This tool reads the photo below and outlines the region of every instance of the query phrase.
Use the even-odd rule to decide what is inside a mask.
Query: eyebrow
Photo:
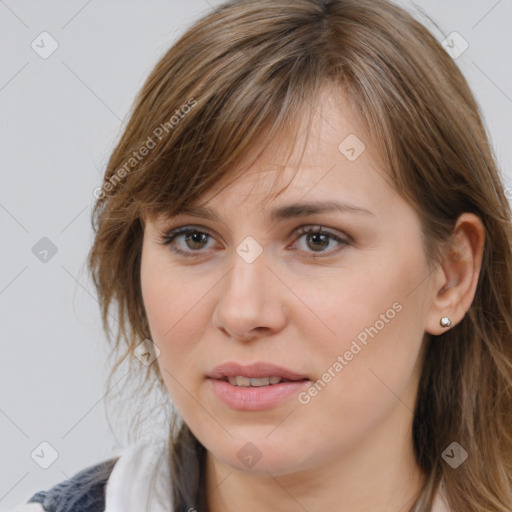
[[[373,217],[374,213],[367,209],[355,205],[330,200],[332,201],[315,201],[299,203],[295,203],[274,208],[270,213],[270,219],[273,221],[281,221],[287,219],[306,216],[321,213],[337,212],[346,213],[353,213],[361,215],[369,215]],[[222,217],[209,207],[188,205],[183,207],[178,214],[187,214],[201,218],[214,221],[223,222]]]

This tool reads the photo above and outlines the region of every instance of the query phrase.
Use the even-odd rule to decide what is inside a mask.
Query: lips
[[[248,412],[270,410],[292,399],[307,387],[311,385],[310,379],[305,375],[270,363],[260,362],[249,365],[243,365],[232,362],[227,362],[216,367],[208,376],[207,382],[216,397],[231,409],[243,412]]]
[[[273,385],[283,381],[292,381],[309,380],[307,376],[293,371],[286,368],[275,365],[271,363],[263,362],[254,363],[249,365],[243,365],[232,362],[228,362],[215,367],[208,376],[211,379],[228,381],[233,384],[245,386],[250,385],[260,386],[267,385]],[[269,379],[267,382],[262,379]]]

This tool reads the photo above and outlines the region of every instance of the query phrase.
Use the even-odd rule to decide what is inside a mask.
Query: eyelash
[[[193,258],[199,256],[202,250],[192,251],[194,250],[184,251],[176,247],[173,243],[176,238],[181,235],[196,233],[204,234],[212,238],[210,234],[198,228],[190,226],[184,226],[172,230],[162,235],[158,242],[161,244],[167,246],[176,254]],[[310,234],[318,234],[327,235],[331,239],[337,242],[342,246],[339,250],[333,251],[313,251],[310,257],[317,258],[324,253],[331,257],[333,252],[337,252],[350,244],[349,239],[342,238],[328,231],[324,231],[321,226],[312,227],[310,226],[302,226],[292,233],[298,237],[298,241],[302,236]]]

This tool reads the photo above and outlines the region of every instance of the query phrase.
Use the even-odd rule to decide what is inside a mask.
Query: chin
[[[303,457],[307,454],[302,453],[304,446],[291,446],[284,443],[282,438],[271,441],[264,436],[269,434],[267,428],[265,434],[257,437],[245,436],[244,440],[232,439],[222,446],[216,445],[211,449],[205,445],[210,453],[218,460],[232,470],[254,475],[268,477],[269,473],[273,476],[285,475],[306,469],[307,462]]]

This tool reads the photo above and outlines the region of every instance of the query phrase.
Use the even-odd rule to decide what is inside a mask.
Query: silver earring
[[[443,327],[447,327],[451,326],[452,322],[451,322],[450,318],[446,317],[442,317],[440,320],[440,325]]]

